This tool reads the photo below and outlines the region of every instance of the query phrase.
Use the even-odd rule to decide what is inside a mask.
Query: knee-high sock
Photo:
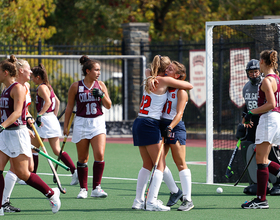
[[[134,198],[140,202],[144,202],[145,188],[146,190],[147,183],[149,179],[150,172],[149,170],[142,167],[139,172],[138,175],[136,190],[136,198]]]
[[[156,202],[158,195],[158,194],[161,184],[163,177],[163,172],[159,171],[161,170],[156,169],[154,173],[153,179],[150,185],[148,197],[147,202],[152,203]]]
[[[34,168],[32,172],[34,173],[38,172],[37,171],[39,160],[39,158],[38,153],[33,153],[32,157],[33,155],[34,167]]]
[[[27,184],[41,192],[47,197],[50,198],[54,193],[54,192],[40,177],[36,174],[35,173],[31,173],[29,178],[26,182]]]
[[[101,181],[105,165],[105,162],[103,161],[95,161],[93,165],[93,189],[97,188],[95,187],[101,184]]]
[[[190,169],[186,169],[181,171],[180,170],[179,175],[180,179],[183,193],[183,199],[185,200],[192,201],[191,198],[191,187],[192,189],[191,174]]]
[[[280,169],[280,165],[277,163],[273,161],[271,161],[268,166],[269,172],[274,175],[277,176],[278,172],[279,174]]]
[[[257,198],[263,201],[266,199],[267,184],[269,177],[269,171],[268,167],[264,167],[266,168],[258,168],[257,173]]]
[[[87,192],[88,190],[88,169],[87,164],[82,164],[78,162],[77,163],[77,169],[78,177],[80,185],[80,188],[86,188]]]
[[[2,204],[7,203],[5,202],[9,202],[10,197],[13,190],[15,184],[17,180],[17,175],[13,173],[13,172],[9,170],[5,176],[4,181],[5,179],[5,185],[3,195]]]
[[[62,152],[61,156],[61,160],[65,165],[69,167],[72,174],[73,174],[76,168],[72,160],[68,154],[67,152]]]
[[[1,202],[2,200],[3,194],[5,183],[3,175],[3,171],[0,171],[0,194]],[[0,209],[2,206],[2,202],[0,203]]]
[[[171,172],[167,166],[166,166],[164,171],[163,174],[163,179],[171,193],[174,194],[172,193],[177,193],[179,189],[178,188],[178,187],[175,182]]]

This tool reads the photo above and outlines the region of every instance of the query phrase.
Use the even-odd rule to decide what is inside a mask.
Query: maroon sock
[[[37,172],[38,164],[39,161],[38,160],[39,156],[38,158],[38,154],[33,154],[34,168],[32,172],[32,173],[36,173]]]
[[[267,185],[269,177],[269,171],[268,167],[258,168],[257,171],[257,198],[262,201],[266,200]]]
[[[50,198],[54,193],[54,192],[40,177],[36,174],[35,173],[31,173],[29,178],[26,182],[27,184],[41,192],[47,197]]]
[[[86,188],[87,192],[88,191],[88,187],[87,184],[88,186],[87,180],[88,182],[88,167],[84,165],[83,166],[79,166],[79,162],[78,161],[77,169],[78,177],[80,185],[80,188]]]
[[[5,183],[3,175],[3,171],[1,171],[0,178],[0,196],[1,200],[0,205],[0,210],[2,206],[3,193],[5,184]]]
[[[62,152],[61,156],[61,160],[65,165],[69,167],[72,174],[73,174],[76,168],[72,160],[68,154],[67,152]]]
[[[279,172],[280,168],[280,165],[277,163],[273,161],[271,161],[268,167],[270,173],[276,176]]]
[[[100,162],[99,161],[95,161],[93,165],[93,189],[97,188],[95,187],[101,184],[101,181],[104,169],[105,163],[104,161]]]

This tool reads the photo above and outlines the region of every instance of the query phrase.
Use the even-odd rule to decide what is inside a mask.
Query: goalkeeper
[[[258,107],[258,87],[261,82],[263,78],[260,72],[259,60],[253,59],[247,63],[246,68],[246,73],[249,80],[243,88],[243,97],[245,101],[245,104],[242,116],[242,123],[244,124],[245,120],[244,116],[245,116],[247,112]],[[241,146],[241,150],[243,157],[247,164],[255,148],[255,136],[256,130],[259,120],[259,115],[253,115],[251,119],[252,123],[246,125],[248,131],[247,136],[247,141],[242,142]],[[243,190],[244,194],[256,195],[257,189],[257,171],[256,173],[257,167],[256,160],[254,159],[248,168],[249,180],[250,185]],[[270,174],[270,180],[273,184],[273,188],[271,190],[269,184],[268,185],[267,193],[268,191],[272,195],[280,195],[280,180],[274,176]],[[270,160],[272,160],[279,163],[278,159],[276,155],[279,147],[272,147],[270,155]]]

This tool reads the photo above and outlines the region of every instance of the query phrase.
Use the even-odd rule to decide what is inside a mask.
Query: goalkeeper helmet
[[[261,73],[259,73],[259,75],[255,77],[253,76],[254,77],[250,76],[252,77],[249,76],[249,71],[252,70],[259,70],[260,72],[260,68],[259,61],[255,59],[250,60],[247,64],[246,69],[247,76],[253,85],[257,85],[261,80]]]

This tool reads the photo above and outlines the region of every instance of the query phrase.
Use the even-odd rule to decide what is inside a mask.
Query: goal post
[[[257,20],[212,21],[206,23],[205,27],[206,71],[206,159],[207,163],[206,170],[206,182],[211,183],[216,182],[215,178],[227,183],[227,180],[216,176],[224,176],[228,162],[227,157],[228,155],[227,150],[233,150],[237,141],[235,138],[235,129],[241,120],[241,112],[244,106],[244,101],[242,95],[242,89],[247,79],[245,69],[247,62],[251,59],[259,59],[259,55],[262,50],[273,49],[280,52],[280,27],[279,29],[280,19],[261,19]],[[223,156],[219,159],[214,156],[215,151],[220,151]],[[221,170],[216,172],[215,168],[215,164],[219,164]],[[224,164],[219,161],[214,160],[224,160]]]

